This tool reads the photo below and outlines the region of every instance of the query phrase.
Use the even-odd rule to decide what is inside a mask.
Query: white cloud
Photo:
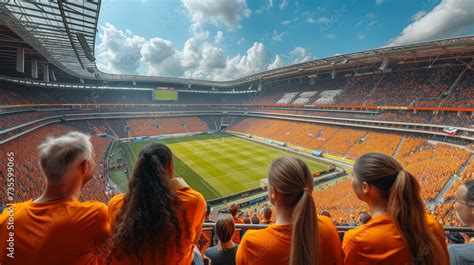
[[[264,12],[265,11],[271,10],[273,7],[273,0],[267,0],[266,4],[264,5],[259,6],[255,11],[255,12],[260,14]]]
[[[282,0],[282,1],[279,6],[280,10],[284,10],[288,5],[288,0]]]
[[[291,62],[294,63],[298,63],[312,60],[314,59],[313,57],[305,48],[301,47],[297,47],[290,51],[289,53]]]
[[[167,76],[215,80],[228,80],[270,69],[281,67],[289,63],[295,63],[313,59],[312,55],[302,47],[295,48],[287,55],[277,55],[273,57],[263,43],[255,42],[246,50],[245,54],[226,57],[223,50],[212,42],[200,41],[193,37],[188,39],[184,44],[182,50],[174,48],[174,44],[169,40],[156,37],[148,40],[129,31],[119,30],[110,24],[106,24],[99,35],[97,55],[99,68],[106,72],[122,74],[146,74],[156,76]],[[224,33],[217,32],[214,39],[224,38]],[[241,44],[246,40],[242,38],[237,42]],[[282,34],[274,31],[276,36]]]
[[[231,30],[237,28],[241,19],[249,17],[251,12],[247,5],[246,0],[181,0],[191,19],[192,25],[194,28],[202,27],[207,24],[212,24],[217,25],[224,24]]]
[[[103,32],[99,35],[100,41],[97,53],[97,62],[99,69],[107,72],[123,74],[123,73],[136,74],[140,66],[141,55],[140,54],[140,50],[142,46],[146,41],[144,38],[136,35],[129,31],[124,31],[116,29],[112,24],[106,23],[102,30]]]
[[[290,25],[288,24],[293,23],[297,21],[298,21],[298,17],[295,17],[290,20],[285,20],[280,23],[283,25]]]
[[[412,16],[412,20],[415,21],[419,20],[420,19],[425,15],[426,15],[426,12],[422,10],[420,11],[419,11],[415,14]]]
[[[358,40],[362,40],[365,39],[365,35],[360,33],[356,35],[356,37]]]
[[[232,79],[243,76],[262,71],[267,70],[268,66],[271,62],[271,56],[270,54],[263,44],[263,43],[256,42],[247,50],[246,55],[242,56],[239,54],[236,56],[227,60],[226,68],[216,73],[215,80],[225,80]]]
[[[217,31],[216,35],[214,39],[214,43],[218,45],[219,45],[223,42],[224,38],[224,35],[222,31]]]
[[[469,29],[474,27],[474,10],[472,1],[468,0],[443,0],[429,12],[419,18],[403,29],[400,35],[396,37],[389,42],[388,46],[394,46],[432,40],[435,39],[451,37],[467,32]]]
[[[274,60],[273,61],[273,62],[268,65],[267,69],[270,70],[282,67],[283,65],[284,67],[284,64],[282,58],[278,55],[276,55]]]
[[[317,19],[315,19],[312,17],[308,17],[307,20],[308,23],[313,24],[322,24],[329,23],[330,21],[330,19],[326,17],[321,17]]]
[[[284,32],[278,33],[276,29],[274,29],[272,37],[272,40],[278,42],[282,41],[287,35],[286,32]]]
[[[210,32],[205,30],[204,30],[202,26],[198,24],[192,24],[190,27],[190,29],[193,34],[194,38],[201,40],[204,40],[209,38]]]
[[[376,0],[375,3],[376,1],[376,5],[380,5],[385,1],[383,0]]]
[[[142,47],[140,53],[142,57],[143,62],[148,65],[148,74],[151,75],[174,76],[181,76],[184,72],[182,67],[180,61],[181,54],[172,47],[172,42],[158,38],[153,38],[146,42]]]

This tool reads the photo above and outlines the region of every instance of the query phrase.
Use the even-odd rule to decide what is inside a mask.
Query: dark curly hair
[[[170,237],[175,233],[178,252],[182,255],[180,241],[182,233],[178,219],[178,210],[182,208],[180,201],[170,183],[173,159],[171,150],[165,144],[153,143],[144,148],[140,153],[130,180],[128,191],[124,197],[124,203],[113,226],[112,242],[107,260],[109,264],[114,259],[120,259],[124,257],[131,257],[136,258],[139,264],[143,264],[144,254],[148,251],[156,258],[156,253],[165,253]],[[162,261],[166,262],[166,255],[161,255]]]

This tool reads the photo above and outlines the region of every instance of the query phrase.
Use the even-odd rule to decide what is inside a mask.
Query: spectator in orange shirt
[[[380,153],[367,153],[359,158],[354,165],[352,184],[355,193],[359,199],[367,203],[373,215],[372,220],[365,224],[347,232],[344,238],[343,249],[345,255],[344,264],[411,264],[428,265],[448,265],[449,261],[444,233],[440,225],[430,216],[425,213],[425,206],[420,196],[420,186],[417,180],[398,163],[393,157]]]
[[[194,260],[193,250],[196,237],[200,234],[205,214],[206,204],[202,195],[192,189],[180,178],[173,178],[174,172],[174,165],[171,151],[165,144],[153,143],[144,148],[140,153],[126,194],[116,195],[109,203],[109,218],[113,231],[111,247],[107,260],[112,264],[181,264],[189,265]]]
[[[107,207],[103,203],[90,201],[82,203],[77,200],[82,188],[91,179],[95,166],[93,159],[93,147],[88,136],[77,132],[72,132],[57,138],[50,138],[39,146],[39,164],[47,183],[46,189],[39,198],[20,203],[14,204],[6,208],[0,218],[0,264],[5,265],[15,264],[22,265],[64,265],[95,265],[104,260],[96,254],[102,249],[106,247],[105,242],[109,235],[109,226],[107,220]],[[13,224],[14,228],[8,225]]]
[[[244,237],[237,252],[237,265],[251,265],[255,264],[264,265],[297,265],[342,264],[343,259],[340,242],[336,228],[329,218],[317,216],[314,201],[312,197],[313,183],[312,175],[308,167],[302,160],[291,156],[278,159],[273,162],[268,174],[269,186],[269,199],[276,209],[276,222],[265,229],[259,230],[249,230]]]

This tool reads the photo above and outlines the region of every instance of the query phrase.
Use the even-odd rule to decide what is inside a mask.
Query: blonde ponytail
[[[309,190],[305,190],[299,201],[293,211],[293,227],[292,242],[290,254],[290,265],[297,265],[302,264],[315,265],[319,265],[319,252],[314,251],[319,249],[319,242],[318,235],[317,218],[314,201]]]
[[[319,265],[320,261],[319,241],[316,208],[312,197],[313,181],[312,175],[307,165],[300,159],[291,156],[280,158],[274,161],[271,166],[268,177],[270,186],[274,187],[283,197],[283,201],[286,207],[293,210],[293,216],[292,241],[290,253],[290,265]]]

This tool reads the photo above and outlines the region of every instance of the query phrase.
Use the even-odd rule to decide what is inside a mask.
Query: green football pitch
[[[167,144],[173,152],[175,167],[175,176],[184,178],[190,186],[202,193],[207,200],[223,197],[259,187],[260,180],[266,177],[268,169],[272,161],[277,158],[291,154],[281,149],[252,141],[224,134],[215,134],[213,135],[202,135],[153,141]],[[133,143],[124,143],[113,146],[112,161],[121,147],[128,164],[133,165],[141,149],[152,141],[145,141]],[[307,163],[313,172],[325,171],[329,166],[303,156],[299,156]],[[122,189],[126,190],[127,176],[122,172],[118,173],[113,171],[110,176]],[[130,174],[133,171],[130,165]]]

